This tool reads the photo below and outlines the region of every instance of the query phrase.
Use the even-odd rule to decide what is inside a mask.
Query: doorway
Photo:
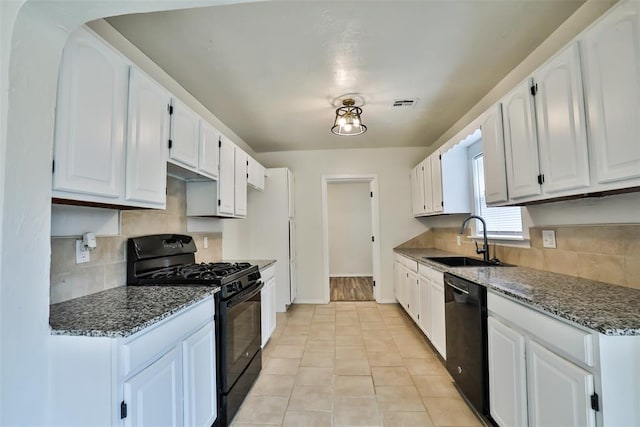
[[[377,178],[373,176],[335,176],[331,177],[323,177],[323,211],[325,278],[325,301],[372,301],[378,299],[377,287],[379,246],[377,239],[378,231],[377,208]]]

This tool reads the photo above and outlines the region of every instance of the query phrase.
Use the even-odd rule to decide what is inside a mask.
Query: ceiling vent
[[[394,100],[393,105],[394,108],[413,108],[415,104],[417,101],[417,99],[396,99],[398,100]]]

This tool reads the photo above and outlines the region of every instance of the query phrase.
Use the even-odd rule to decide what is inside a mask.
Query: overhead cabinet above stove
[[[202,206],[192,201],[188,211],[190,215],[246,217],[247,184],[259,190],[264,190],[264,168],[213,126],[90,30],[83,27],[72,34],[64,50],[59,81],[53,163],[53,202],[58,203],[128,208],[149,208],[164,209],[166,205],[166,174],[189,181],[198,181],[192,188],[202,189]]]

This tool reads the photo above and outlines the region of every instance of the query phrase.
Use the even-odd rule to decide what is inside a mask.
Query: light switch
[[[207,249],[209,245],[208,244],[208,237],[206,236],[204,236],[203,241],[203,248],[206,249]]]
[[[543,247],[546,248],[555,248],[557,247],[556,242],[556,237],[555,230],[542,230],[542,235]]]

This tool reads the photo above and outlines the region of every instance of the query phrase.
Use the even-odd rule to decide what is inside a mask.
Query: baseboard
[[[330,278],[341,277],[373,277],[373,274],[371,273],[369,274],[330,274],[329,276]]]
[[[328,302],[323,299],[300,299],[296,298],[296,300],[292,303],[295,304],[328,304]]]
[[[377,301],[378,303],[383,304],[390,304],[399,302],[394,298],[390,298],[392,299],[381,299]]]

